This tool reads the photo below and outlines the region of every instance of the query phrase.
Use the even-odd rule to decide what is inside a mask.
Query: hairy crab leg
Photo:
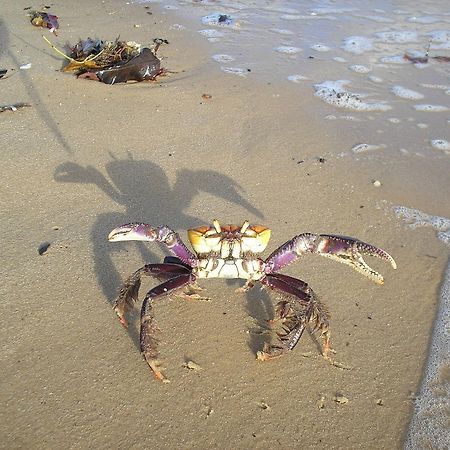
[[[372,245],[350,237],[324,234],[319,235],[315,234],[305,233],[295,237],[278,248],[265,260],[265,269],[266,273],[272,273],[277,272],[283,267],[296,260],[305,253],[315,253],[348,265],[366,277],[379,284],[383,284],[384,280],[382,276],[368,265],[363,259],[363,255],[373,256],[389,262],[395,270],[397,266],[393,258],[385,251]]]
[[[157,278],[161,280],[166,280],[181,275],[188,275],[191,273],[191,269],[179,264],[164,263],[162,264],[147,264],[133,273],[123,284],[114,305],[114,310],[118,316],[123,327],[127,328],[127,323],[125,317],[126,310],[132,307],[134,302],[138,300],[138,295],[141,282],[141,276],[145,275]]]
[[[168,250],[184,263],[192,267],[196,266],[197,262],[196,256],[189,250],[176,232],[166,226],[154,227],[148,224],[142,223],[128,223],[120,226],[111,231],[107,239],[112,242],[121,241],[128,241],[133,240],[164,243],[168,248]]]
[[[144,300],[141,311],[140,347],[142,355],[157,379],[165,382],[169,381],[160,371],[157,359],[157,340],[154,336],[158,330],[152,311],[152,304],[154,300],[161,298],[171,293],[176,290],[194,282],[195,278],[191,273],[187,273],[175,277],[155,287],[148,292]]]
[[[268,274],[260,280],[265,285],[282,293],[285,293],[295,298],[297,304],[291,304],[287,301],[282,301],[277,304],[277,314],[280,319],[288,319],[285,327],[286,333],[280,336],[283,342],[281,347],[273,347],[266,345],[263,350],[257,353],[257,359],[264,361],[280,355],[294,348],[301,337],[308,323],[313,322],[313,331],[320,330],[324,339],[323,354],[326,358],[330,348],[328,315],[324,307],[319,301],[310,287],[305,282],[289,276],[276,273],[274,274]],[[289,317],[289,313],[292,313],[292,317]],[[297,310],[300,305],[300,311]]]

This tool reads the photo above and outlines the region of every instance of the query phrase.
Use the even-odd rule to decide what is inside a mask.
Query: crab
[[[212,226],[202,226],[186,231],[193,250],[189,250],[176,232],[166,226],[154,226],[144,223],[129,223],[116,228],[107,236],[110,242],[134,240],[163,243],[173,256],[166,257],[163,263],[147,264],[135,271],[123,284],[114,305],[114,309],[123,327],[127,328],[126,313],[138,299],[141,277],[145,275],[159,279],[162,283],[148,291],[143,301],[140,319],[140,349],[143,357],[157,379],[165,382],[169,381],[161,371],[157,358],[157,340],[155,336],[158,329],[152,310],[154,301],[186,288],[182,295],[191,298],[202,298],[197,292],[203,289],[197,285],[197,280],[211,278],[240,279],[247,280],[238,291],[245,292],[254,286],[256,282],[281,294],[282,298],[276,305],[274,318],[269,323],[281,322],[281,327],[276,345],[265,344],[263,349],[257,352],[257,359],[264,361],[274,358],[294,349],[308,325],[312,332],[319,332],[323,340],[322,355],[329,360],[331,349],[328,312],[309,285],[302,280],[280,273],[280,270],[306,253],[314,253],[348,265],[377,284],[384,284],[384,278],[364,261],[363,255],[374,256],[389,262],[393,268],[397,267],[393,257],[380,248],[351,237],[328,234],[317,234],[305,233],[297,235],[276,249],[265,259],[258,257],[267,247],[271,234],[271,229],[260,225],[252,225],[246,220],[241,226],[231,225],[223,226],[215,219]]]

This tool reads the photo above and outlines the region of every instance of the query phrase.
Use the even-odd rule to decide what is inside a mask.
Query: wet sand
[[[221,73],[196,32],[171,29],[171,16],[152,4],[150,16],[142,5],[128,5],[116,0],[93,6],[89,1],[56,3],[50,10],[61,17],[59,37],[29,25],[24,8],[29,4],[4,5],[0,27],[2,67],[9,68],[31,63],[32,67],[0,82],[2,104],[26,101],[33,107],[0,114],[3,157],[2,168],[2,304],[1,448],[378,448],[402,448],[425,361],[448,253],[431,228],[408,229],[392,212],[393,205],[406,205],[449,218],[448,191],[449,158],[370,154],[356,158],[338,153],[362,141],[371,124],[345,126],[323,118],[337,111],[287,80],[272,83]],[[165,253],[157,246],[107,243],[106,236],[113,227],[130,220],[168,225],[179,231],[214,220],[239,224],[245,219],[271,227],[273,235],[268,252],[301,231],[350,235],[384,248],[397,259],[398,271],[379,261],[368,262],[385,276],[385,285],[377,286],[345,266],[312,255],[285,271],[308,282],[329,308],[335,359],[351,369],[342,370],[323,361],[314,338],[306,334],[290,355],[263,364],[254,358],[267,336],[259,334],[263,322],[273,316],[273,303],[266,292],[256,288],[246,294],[235,294],[238,283],[215,280],[203,284],[213,302],[185,302],[176,298],[164,300],[155,308],[162,334],[159,353],[171,384],[155,382],[137,350],[137,324],[125,333],[111,308],[120,281],[145,262],[159,262]],[[148,44],[155,36],[171,42],[161,48],[164,66],[176,72],[154,83],[109,86],[58,72],[63,62],[41,38],[42,32],[59,46],[87,37],[122,38]],[[401,147],[398,128],[385,126],[393,146]],[[182,366],[190,359],[203,368],[194,372]],[[44,242],[52,244],[42,257],[37,247]],[[344,405],[333,400],[340,394],[349,400]],[[146,281],[141,292],[153,285]]]

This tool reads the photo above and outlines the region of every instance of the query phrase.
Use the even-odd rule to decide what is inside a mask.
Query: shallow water
[[[450,112],[450,63],[438,62],[432,56],[450,56],[450,12],[445,9],[446,1],[428,2],[412,5],[407,2],[361,2],[343,1],[337,2],[317,1],[299,2],[287,0],[271,2],[261,0],[251,1],[180,1],[170,0],[160,4],[165,9],[171,11],[175,28],[195,30],[210,44],[210,56],[217,64],[217,69],[234,76],[253,78],[257,82],[276,82],[284,79],[293,83],[292,93],[300,97],[312,96],[335,107],[338,114],[358,113],[358,120],[372,122],[365,132],[367,144],[403,153],[425,152],[427,157],[449,158]],[[387,126],[396,125],[392,132],[404,134],[403,148],[391,148],[388,137],[383,142],[374,128]],[[414,63],[404,58],[405,54],[411,57],[424,56],[428,48],[430,58],[428,63]],[[337,114],[338,127],[345,126],[340,119],[348,119]]]

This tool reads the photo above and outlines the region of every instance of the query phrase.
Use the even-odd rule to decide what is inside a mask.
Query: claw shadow
[[[270,344],[270,335],[264,332],[270,330],[267,322],[269,319],[273,319],[275,312],[273,300],[266,290],[257,285],[254,288],[247,292],[246,296],[248,313],[255,321],[255,323],[258,328],[255,333],[250,330],[248,346],[255,356],[258,351],[263,349],[265,344]]]
[[[94,185],[121,208],[116,211],[98,214],[91,230],[91,240],[93,247],[94,269],[100,286],[107,301],[112,305],[123,279],[115,266],[112,256],[114,252],[124,251],[130,243],[118,242],[113,245],[107,241],[107,235],[115,227],[124,223],[141,221],[157,225],[167,225],[176,230],[181,230],[211,222],[211,218],[203,219],[188,214],[184,212],[191,204],[194,198],[201,193],[208,193],[242,207],[255,216],[262,218],[263,214],[243,197],[241,186],[231,178],[216,171],[182,169],[178,171],[175,182],[171,185],[167,176],[161,167],[148,160],[135,160],[129,151],[127,157],[120,160],[110,153],[111,160],[105,165],[106,177],[97,168],[90,166],[83,166],[73,162],[62,163],[55,169],[54,178],[56,182]],[[151,250],[142,242],[134,242],[144,263],[158,260],[159,256]],[[135,345],[139,347],[139,332],[130,326],[128,331]],[[130,274],[121,274],[125,277]]]

